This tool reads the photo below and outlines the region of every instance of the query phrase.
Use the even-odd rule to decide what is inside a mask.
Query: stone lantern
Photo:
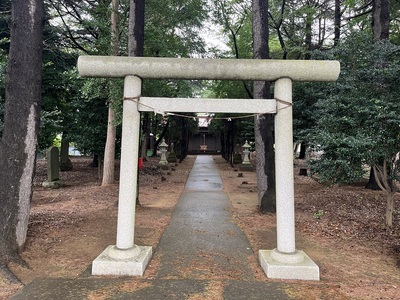
[[[245,170],[252,170],[252,168],[253,168],[249,159],[250,150],[251,146],[249,145],[247,139],[244,145],[242,145],[243,156],[243,160],[240,169]]]
[[[161,144],[159,145],[159,149],[161,153],[161,158],[159,164],[160,165],[164,165],[162,166],[168,165],[167,157],[166,156],[168,145],[166,144],[164,139],[163,139]]]

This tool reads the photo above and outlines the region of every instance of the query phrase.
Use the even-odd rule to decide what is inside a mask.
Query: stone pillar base
[[[151,258],[152,254],[152,247],[148,246],[136,246],[132,249],[124,250],[119,250],[114,245],[110,245],[93,261],[92,266],[92,275],[107,275],[130,276],[142,276]]]
[[[253,171],[255,170],[253,166],[249,163],[250,164],[240,164],[239,169],[242,171]]]
[[[55,180],[57,181],[46,181],[42,183],[42,186],[45,188],[53,189],[57,189],[65,186],[64,182],[60,180]]]
[[[320,280],[319,268],[309,257],[309,256],[302,251],[297,251],[293,255],[280,253],[275,250],[259,250],[259,258],[261,266],[265,273],[268,278],[288,279],[307,280]],[[280,259],[278,261],[274,259]]]

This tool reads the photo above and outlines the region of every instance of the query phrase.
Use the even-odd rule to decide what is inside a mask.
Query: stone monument
[[[42,186],[46,188],[58,188],[62,186],[64,184],[60,181],[59,170],[59,151],[57,147],[54,146],[50,147],[46,150],[47,168],[47,181],[43,182]]]

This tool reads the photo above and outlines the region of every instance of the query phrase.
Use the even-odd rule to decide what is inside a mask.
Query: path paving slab
[[[214,287],[223,287],[222,295],[223,299],[232,300],[254,300],[263,299],[273,300],[290,299],[283,290],[281,285],[274,282],[266,282],[227,280],[220,281],[214,280],[184,279],[155,279],[125,278],[106,278],[92,277],[90,278],[66,279],[54,279],[46,278],[34,280],[23,289],[23,291],[13,296],[11,299],[16,300],[39,300],[54,299],[59,300],[102,299],[118,300],[116,299],[149,300],[163,300],[167,299],[180,300],[189,298],[213,300],[212,296]],[[136,287],[130,289],[125,287],[132,285],[132,281],[135,281]]]

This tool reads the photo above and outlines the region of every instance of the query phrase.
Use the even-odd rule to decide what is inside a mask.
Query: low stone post
[[[172,141],[170,144],[170,152],[167,156],[167,162],[170,163],[176,163],[177,161],[177,156],[175,152],[174,144]]]
[[[47,181],[43,182],[42,186],[46,188],[58,188],[63,185],[62,184],[61,180],[60,182],[59,169],[59,150],[57,147],[54,146],[50,147],[46,150],[47,168],[47,177],[48,175]]]

